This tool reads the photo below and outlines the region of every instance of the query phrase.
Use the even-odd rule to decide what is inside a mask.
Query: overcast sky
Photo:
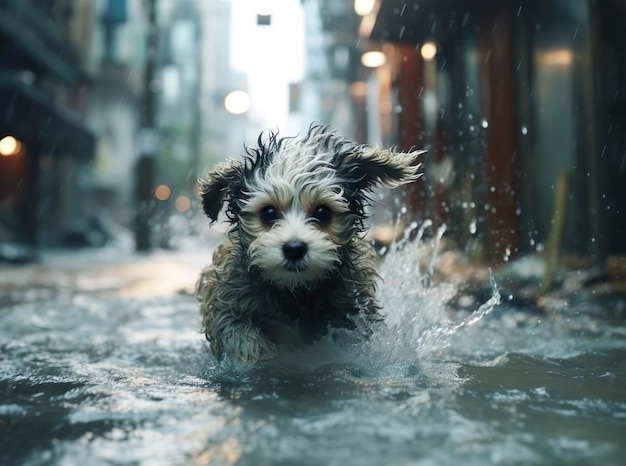
[[[230,65],[234,70],[248,74],[252,103],[251,114],[252,120],[267,128],[280,129],[282,133],[288,132],[291,127],[288,122],[288,111],[289,83],[301,81],[304,73],[304,25],[303,12],[300,0],[271,0],[264,2],[257,0],[232,0]],[[258,26],[256,20],[257,12],[261,3],[267,3],[271,13],[271,26]]]

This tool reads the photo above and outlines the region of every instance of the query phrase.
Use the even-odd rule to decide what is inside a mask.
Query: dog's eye
[[[270,224],[278,220],[279,216],[279,210],[272,206],[266,206],[261,209],[260,213],[260,217],[261,221],[267,224]]]
[[[321,224],[326,224],[330,222],[332,216],[332,212],[330,208],[324,205],[320,205],[314,209],[311,215],[314,218]]]

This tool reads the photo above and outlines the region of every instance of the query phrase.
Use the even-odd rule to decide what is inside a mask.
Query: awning
[[[47,18],[34,6],[30,0],[0,0],[0,43],[2,38],[11,46],[2,48],[2,64],[9,64],[14,68],[28,69],[37,72],[44,72],[56,77],[67,85],[74,85],[83,75],[75,48],[54,29]]]
[[[39,90],[15,78],[0,78],[0,132],[13,135],[28,145],[36,147],[39,153],[52,156],[66,154],[81,159],[91,160],[94,155],[96,137],[90,129],[80,120],[79,116],[70,110],[57,104]]]
[[[380,0],[380,7],[369,39],[373,41],[386,42],[398,42],[416,44],[422,43],[431,37],[441,37],[442,34],[446,34],[451,22],[456,21],[460,22],[464,19],[456,17],[457,13],[455,6],[458,2],[454,0]]]

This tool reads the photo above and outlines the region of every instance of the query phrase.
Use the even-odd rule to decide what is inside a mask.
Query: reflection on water
[[[388,326],[379,330],[367,344],[321,342],[309,351],[252,371],[238,372],[217,367],[198,330],[199,319],[195,301],[189,294],[172,294],[150,299],[86,292],[47,295],[43,298],[15,299],[0,309],[0,463],[5,464],[312,464],[588,464],[620,464],[626,454],[626,329],[585,313],[584,302],[561,318],[552,318],[505,307],[495,291],[491,300],[466,317],[448,313],[447,304],[456,292],[450,284],[427,286],[430,248],[411,245],[388,252],[382,271],[385,282],[380,291],[388,314]]]

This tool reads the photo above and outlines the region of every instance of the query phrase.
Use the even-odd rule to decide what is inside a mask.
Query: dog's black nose
[[[291,240],[283,245],[283,253],[286,259],[294,262],[302,259],[305,255],[308,249],[307,243],[299,240]]]

